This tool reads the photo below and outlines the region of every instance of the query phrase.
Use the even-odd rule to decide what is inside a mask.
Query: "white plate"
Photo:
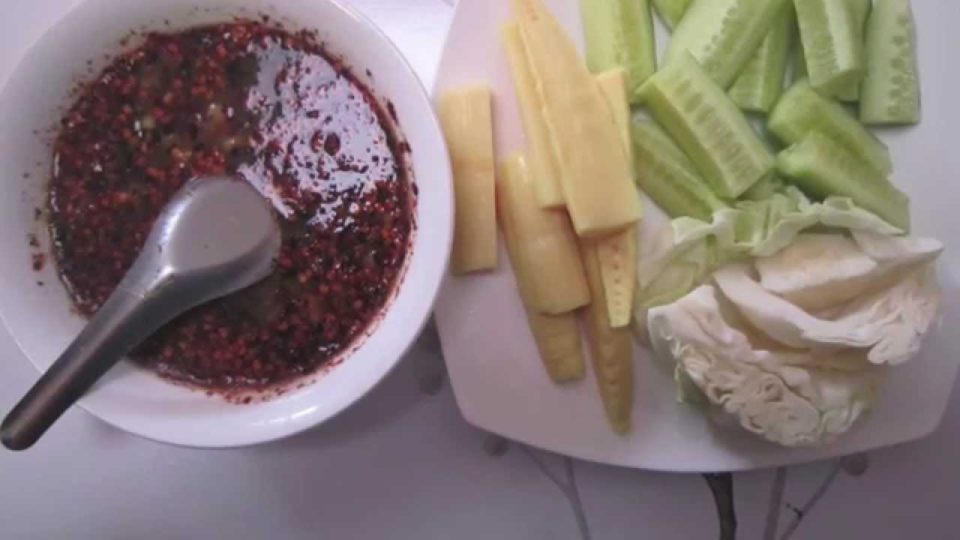
[[[414,239],[409,265],[397,295],[370,336],[343,361],[327,371],[316,374],[314,382],[267,402],[241,406],[166,382],[150,372],[127,363],[120,363],[79,402],[82,407],[118,428],[157,440],[191,446],[218,447],[251,444],[287,436],[322,422],[363,396],[397,363],[426,320],[445,271],[452,234],[452,196],[449,167],[444,142],[428,98],[414,72],[384,35],[366,19],[334,0],[304,2],[300,0],[86,0],[45,33],[14,70],[0,98],[0,169],[5,173],[0,188],[0,315],[19,347],[40,371],[46,369],[81,329],[84,320],[70,312],[68,297],[50,264],[41,274],[31,271],[28,234],[36,232],[45,246],[50,244],[45,230],[33,218],[34,208],[45,204],[45,182],[50,170],[51,151],[40,136],[58,121],[77,77],[88,77],[84,62],[91,60],[95,70],[103,66],[106,56],[117,52],[120,39],[134,30],[157,29],[161,31],[267,13],[290,28],[315,30],[333,54],[341,55],[379,98],[393,102],[401,130],[412,150],[412,165],[419,192],[416,213],[419,230]]]
[[[592,376],[570,388],[558,388],[549,382],[539,361],[514,286],[514,279],[501,249],[503,263],[497,273],[446,280],[435,312],[457,402],[466,419],[480,428],[556,452],[603,463],[670,471],[738,470],[794,463],[867,450],[920,438],[934,431],[942,416],[958,369],[959,334],[941,330],[929,339],[922,354],[908,365],[893,372],[875,410],[837,443],[823,448],[788,450],[765,442],[737,428],[717,428],[689,406],[677,403],[671,374],[654,362],[648,350],[636,349],[634,429],[626,438],[612,434],[606,423]],[[952,144],[960,117],[957,105],[957,75],[949,56],[959,50],[955,34],[960,14],[950,0],[925,0],[913,3],[919,26],[925,121],[919,127],[881,133],[892,149],[896,165],[895,182],[912,196],[915,231],[947,240],[948,248],[941,265],[941,277],[947,297],[944,330],[958,327],[958,259],[956,235],[960,230],[960,160]],[[523,136],[508,68],[498,41],[498,28],[509,16],[508,0],[462,0],[458,7],[435,85],[435,96],[448,88],[470,83],[489,83],[494,91],[497,153],[500,157],[523,146]],[[581,42],[578,0],[546,0],[576,41]],[[663,218],[650,211],[645,233]]]

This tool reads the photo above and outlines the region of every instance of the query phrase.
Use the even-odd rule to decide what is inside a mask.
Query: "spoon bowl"
[[[198,305],[249,286],[266,277],[272,271],[281,246],[280,229],[266,200],[246,182],[225,178],[201,178],[189,181],[170,201],[158,218],[139,255],[121,282],[79,335],[6,417],[0,429],[0,442],[9,449],[22,450],[31,447],[53,423],[102,376],[136,345],[178,315]]]

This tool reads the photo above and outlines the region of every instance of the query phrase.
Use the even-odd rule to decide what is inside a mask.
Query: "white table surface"
[[[160,445],[116,431],[81,410],[72,409],[34,449],[22,454],[0,452],[0,539],[161,539],[200,538],[241,540],[262,538],[411,539],[694,539],[718,537],[717,517],[709,489],[701,476],[649,473],[570,461],[489,436],[467,425],[457,411],[433,334],[428,334],[371,395],[325,426],[285,441],[246,450],[200,451]],[[922,441],[845,461],[733,475],[739,538],[870,538],[876,540],[958,538],[955,514],[960,507],[960,395],[956,391],[941,430]],[[352,0],[399,45],[429,88],[453,8],[444,0]],[[0,78],[4,80],[25,48],[72,4],[73,0],[6,1],[6,16],[0,20]],[[6,412],[37,375],[4,331],[0,330],[0,412]],[[779,505],[772,489],[778,477],[786,480]],[[780,533],[765,531],[773,508]],[[799,527],[789,534],[802,507],[809,506]]]

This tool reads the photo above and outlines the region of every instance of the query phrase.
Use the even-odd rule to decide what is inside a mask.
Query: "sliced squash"
[[[567,313],[590,303],[590,292],[580,257],[577,238],[572,229],[569,219],[564,211],[540,208],[535,199],[529,167],[524,156],[512,156],[501,167],[499,180],[497,184],[497,209],[505,234],[513,235],[516,251],[513,265],[521,265],[530,277],[531,303],[538,312],[549,314]]]
[[[470,86],[449,91],[441,97],[438,113],[444,133],[453,169],[455,200],[455,227],[451,266],[454,275],[496,268],[498,256],[495,193],[495,170],[490,89],[485,86]]]
[[[631,180],[630,165],[610,109],[597,82],[593,78],[570,38],[540,0],[512,0],[525,49],[534,75],[535,85],[542,103],[542,112],[559,166],[562,188],[568,209],[577,234],[584,237],[594,237],[618,231],[636,222],[643,214],[639,196]]]
[[[542,104],[537,92],[532,72],[524,50],[519,28],[516,23],[509,23],[502,28],[502,40],[512,72],[515,91],[517,95],[527,146],[530,167],[538,203],[544,208],[558,208],[566,206],[560,181],[560,177],[549,134],[541,113]]]

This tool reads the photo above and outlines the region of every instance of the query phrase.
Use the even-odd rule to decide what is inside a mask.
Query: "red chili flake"
[[[46,255],[43,253],[35,253],[31,255],[32,265],[32,269],[35,271],[40,271],[44,268],[46,261]]]
[[[390,130],[389,111],[383,111],[365,87],[326,54],[310,33],[291,34],[258,22],[239,22],[197,28],[179,33],[150,33],[140,48],[116,57],[97,79],[82,88],[62,122],[54,147],[60,164],[51,182],[49,197],[51,229],[58,268],[79,312],[90,315],[102,305],[135,259],[158,213],[183,183],[196,176],[227,173],[242,177],[270,198],[282,220],[284,239],[275,274],[260,284],[220,300],[205,304],[173,321],[139,347],[133,357],[165,376],[217,390],[261,388],[312,372],[340,354],[363,335],[391,296],[405,262],[413,226],[411,183],[406,177],[402,145]],[[42,255],[33,265],[43,267]]]

